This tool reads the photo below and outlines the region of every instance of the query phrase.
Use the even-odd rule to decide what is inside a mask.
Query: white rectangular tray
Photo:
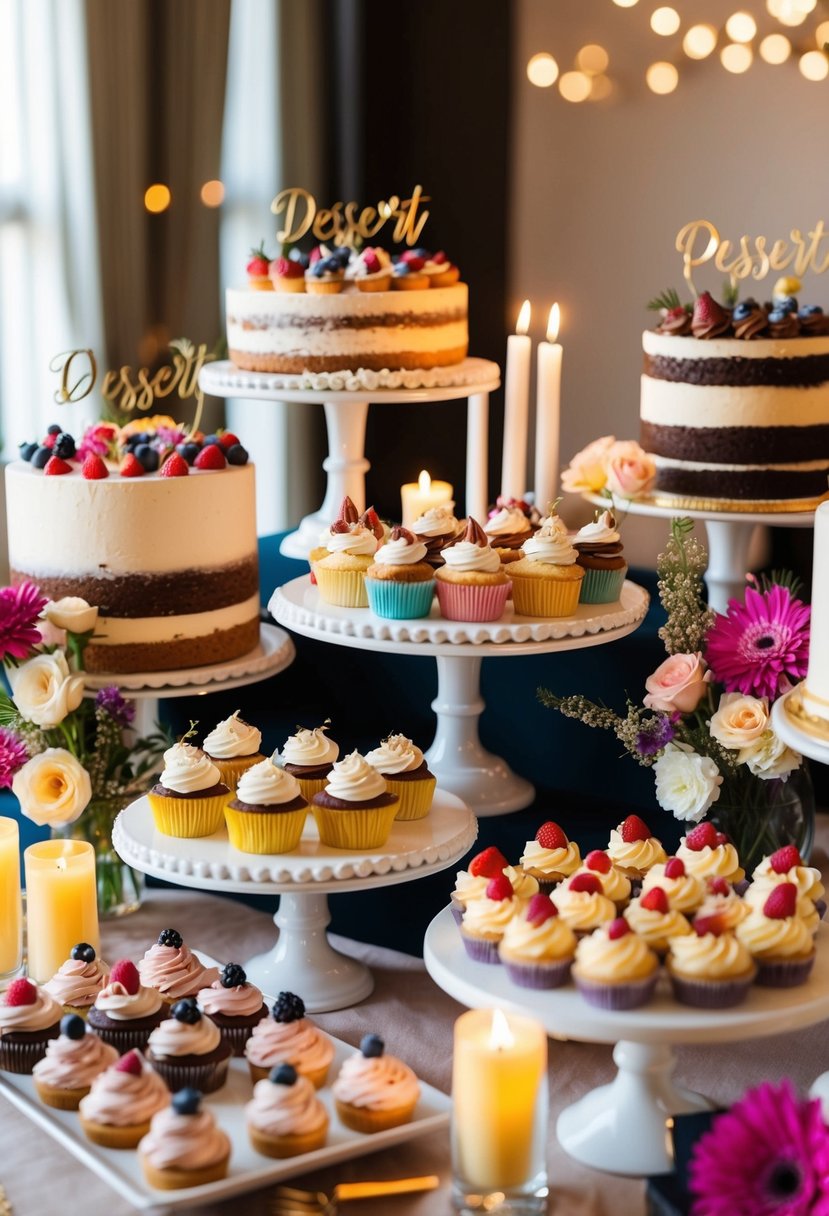
[[[192,1208],[266,1186],[286,1178],[364,1155],[448,1126],[451,1098],[421,1081],[421,1097],[410,1123],[379,1133],[361,1134],[344,1127],[337,1117],[329,1084],[317,1093],[330,1115],[328,1139],[323,1149],[285,1160],[269,1159],[256,1153],[249,1143],[244,1121],[244,1105],[251,1098],[252,1084],[245,1059],[232,1058],[226,1086],[204,1099],[231,1141],[232,1147],[228,1177],[218,1182],[177,1191],[158,1191],[147,1184],[136,1151],[103,1148],[91,1143],[83,1134],[77,1113],[56,1110],[43,1104],[37,1095],[32,1077],[0,1072],[0,1091],[10,1102],[139,1210]],[[338,1039],[333,1039],[336,1051],[328,1079],[332,1078],[354,1048]]]

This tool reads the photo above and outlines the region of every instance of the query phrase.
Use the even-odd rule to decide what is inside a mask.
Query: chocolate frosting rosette
[[[308,808],[298,780],[282,767],[278,767],[271,759],[264,759],[240,776],[235,798],[225,807],[225,819],[231,846],[243,852],[258,854],[277,854],[293,852],[299,846]]]
[[[418,539],[424,543],[427,551],[425,561],[436,568],[443,564],[443,550],[462,537],[466,526],[457,519],[454,513],[454,504],[445,504],[430,508],[414,521],[410,529]]]

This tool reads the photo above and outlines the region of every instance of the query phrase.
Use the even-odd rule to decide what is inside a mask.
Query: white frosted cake
[[[808,670],[806,680],[800,691],[804,713],[824,724],[821,734],[829,740],[829,502],[825,502],[816,510],[814,533],[814,553],[811,607],[811,625]]]

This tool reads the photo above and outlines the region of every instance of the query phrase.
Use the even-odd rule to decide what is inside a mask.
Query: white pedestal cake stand
[[[799,705],[803,685],[799,684],[788,693],[778,699],[772,709],[772,723],[776,732],[786,745],[815,761],[829,765],[829,723],[826,724],[825,738],[821,738],[804,729],[802,718],[796,710]]]
[[[709,559],[706,575],[710,606],[719,613],[726,614],[729,598],[742,598],[745,588],[745,575],[748,570],[748,556],[754,529],[758,526],[789,528],[810,528],[814,526],[814,511],[798,512],[762,512],[718,511],[685,508],[680,499],[675,506],[660,498],[659,503],[647,498],[617,501],[618,513],[669,519],[680,515],[705,522],[707,536]],[[587,494],[583,498],[595,505],[606,508],[609,500],[603,496]]]
[[[439,616],[436,602],[429,618],[401,621],[382,619],[368,609],[341,608],[324,603],[306,575],[277,588],[268,605],[273,616],[289,629],[317,640],[377,652],[437,658],[438,692],[432,707],[437,717],[436,736],[425,757],[440,786],[459,796],[480,817],[516,811],[533,802],[533,785],[514,774],[504,760],[486,751],[479,740],[479,718],[485,707],[480,690],[481,661],[486,657],[514,657],[577,649],[609,643],[632,632],[646,616],[649,594],[635,584],[625,581],[620,601],[606,605],[579,605],[573,617],[556,619],[523,617],[514,614],[510,603],[501,619],[488,623],[451,622]]]
[[[241,853],[230,846],[225,830],[201,840],[167,837],[156,830],[147,798],[139,799],[124,810],[115,823],[112,839],[119,856],[134,869],[176,884],[215,892],[281,896],[275,920],[280,932],[274,951],[250,959],[245,965],[250,980],[266,992],[293,991],[301,994],[310,1013],[349,1007],[370,995],[374,985],[366,966],[332,949],[325,930],[330,921],[327,896],[408,882],[445,870],[466,853],[478,835],[475,816],[459,799],[438,789],[429,816],[417,821],[395,823],[388,841],[381,849],[355,853],[321,845],[313,818],[309,815],[299,850],[291,854],[264,856]]]
[[[325,498],[319,510],[301,520],[298,530],[283,538],[280,549],[285,557],[306,558],[322,532],[335,519],[344,495],[349,495],[361,512],[366,507],[365,476],[370,466],[365,456],[365,431],[369,404],[414,404],[468,399],[468,430],[482,437],[485,463],[485,439],[488,423],[488,396],[500,385],[499,365],[487,360],[467,357],[460,365],[428,372],[391,374],[405,383],[420,380],[425,382],[422,387],[347,387],[355,381],[346,373],[312,378],[342,384],[341,388],[315,388],[306,386],[312,377],[241,371],[227,360],[206,365],[200,373],[199,385],[205,392],[214,396],[324,405],[329,452],[322,465],[327,475]],[[488,504],[485,484],[471,447],[467,443],[467,513],[479,519],[485,518]],[[389,373],[367,374],[374,381],[381,382]]]
[[[469,1007],[498,1006],[538,1018],[552,1037],[616,1044],[613,1055],[619,1071],[612,1083],[595,1089],[560,1113],[557,1125],[558,1140],[570,1155],[590,1167],[630,1176],[644,1176],[672,1171],[666,1128],[670,1115],[709,1108],[711,1104],[702,1096],[677,1085],[671,1077],[675,1063],[672,1044],[724,1044],[792,1032],[829,1018],[829,926],[819,927],[817,957],[812,975],[806,985],[789,989],[753,988],[744,1004],[728,1010],[696,1010],[672,1000],[667,979],[662,978],[655,999],[641,1009],[624,1012],[601,1011],[587,1004],[573,985],[545,992],[521,988],[512,983],[503,967],[472,962],[466,954],[457,926],[448,907],[433,920],[424,939],[424,962],[432,978],[448,994]]]

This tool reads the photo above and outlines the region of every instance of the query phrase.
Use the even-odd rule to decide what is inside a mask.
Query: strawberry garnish
[[[501,901],[513,898],[514,892],[512,885],[508,878],[504,874],[499,874],[489,880],[486,889],[486,895],[490,900],[497,901]]]
[[[603,889],[601,881],[595,874],[582,872],[573,876],[568,883],[568,887],[571,891],[592,894],[603,894]]]
[[[698,936],[703,936],[709,934],[716,936],[722,935],[726,930],[724,918],[717,913],[712,915],[703,917],[696,917],[693,923],[693,929]]]
[[[586,868],[592,871],[606,874],[610,872],[612,868],[612,862],[607,853],[601,850],[593,850],[587,854],[584,863]]]
[[[283,278],[298,278],[304,275],[304,270],[301,264],[296,260],[280,256],[279,258],[271,262],[269,268],[269,272],[273,275]]]
[[[469,864],[469,873],[476,877],[481,876],[489,878],[493,878],[501,874],[509,863],[502,853],[495,846],[490,846],[474,857]]]
[[[144,467],[133,453],[128,453],[122,460],[119,467],[120,475],[124,477],[136,477],[143,476],[145,472]]]
[[[227,463],[222,447],[216,444],[208,444],[199,452],[194,461],[194,466],[199,469],[204,470],[217,470],[225,468]]]
[[[707,879],[708,890],[711,894],[723,896],[728,896],[732,891],[731,885],[723,876],[714,876]]]
[[[219,436],[219,441],[222,448],[226,450],[232,446],[240,443],[240,441],[234,433],[226,431]]]
[[[763,914],[770,919],[786,919],[794,915],[797,907],[798,891],[797,886],[792,883],[782,883],[773,889],[763,905]]]
[[[120,1058],[113,1067],[117,1070],[123,1072],[136,1076],[140,1076],[143,1070],[142,1065],[142,1058],[140,1054],[136,1049],[132,1049]]]
[[[189,466],[184,458],[178,452],[173,452],[162,465],[160,471],[160,475],[166,477],[177,477],[189,475]]]
[[[374,274],[379,272],[382,268],[381,263],[376,253],[373,249],[366,249],[363,254],[363,263],[366,270],[369,274]]]
[[[719,324],[728,319],[728,315],[725,311],[713,298],[707,290],[699,295],[694,303],[692,321],[702,325]]]
[[[527,908],[526,918],[529,923],[535,926],[539,926],[548,920],[558,915],[558,909],[548,895],[544,893],[538,893],[531,898]]]
[[[652,833],[642,819],[636,815],[630,815],[623,821],[618,830],[624,842],[629,843],[646,840],[652,838]]]
[[[714,824],[709,821],[704,821],[687,834],[684,839],[685,847],[694,852],[699,852],[706,848],[713,848],[717,846],[717,838],[718,834]]]
[[[668,899],[664,890],[656,885],[640,897],[640,907],[663,914],[667,913],[669,909]]]
[[[431,259],[433,263],[441,264],[445,264],[449,261],[445,252],[441,250],[433,254]]]
[[[664,874],[666,878],[675,879],[684,877],[686,873],[686,869],[682,860],[677,857],[671,857],[666,862],[664,868]]]
[[[98,480],[107,478],[109,474],[107,467],[101,457],[94,453],[89,453],[84,460],[81,471],[84,478],[90,480]]]
[[[569,842],[568,838],[560,826],[552,821],[547,821],[536,831],[535,840],[544,848],[550,850],[566,848]]]
[[[341,504],[338,514],[337,519],[345,522],[349,524],[355,524],[358,522],[359,514],[355,505],[347,494]]]
[[[110,973],[110,983],[120,983],[129,995],[136,995],[140,988],[140,980],[139,973],[134,963],[128,959],[120,959],[112,967]]]
[[[623,937],[632,932],[631,927],[623,917],[617,917],[607,926],[607,935],[610,940],[616,940]]]
[[[5,992],[5,1005],[10,1006],[26,1006],[35,1004],[38,996],[37,987],[29,980],[25,978],[18,978],[11,982]]]
[[[72,472],[72,466],[66,461],[56,456],[51,456],[44,467],[44,474],[50,476],[63,475]]]
[[[425,263],[425,259],[421,256],[411,250],[405,250],[401,256],[400,260],[408,265],[413,272],[420,271],[423,267]]]
[[[249,276],[254,277],[268,277],[269,259],[264,249],[264,242],[262,242],[259,247],[252,249],[250,259],[246,266],[246,270]]]
[[[771,870],[778,874],[784,874],[793,869],[803,865],[802,859],[797,848],[793,845],[788,845],[778,850],[770,856],[769,861]]]

